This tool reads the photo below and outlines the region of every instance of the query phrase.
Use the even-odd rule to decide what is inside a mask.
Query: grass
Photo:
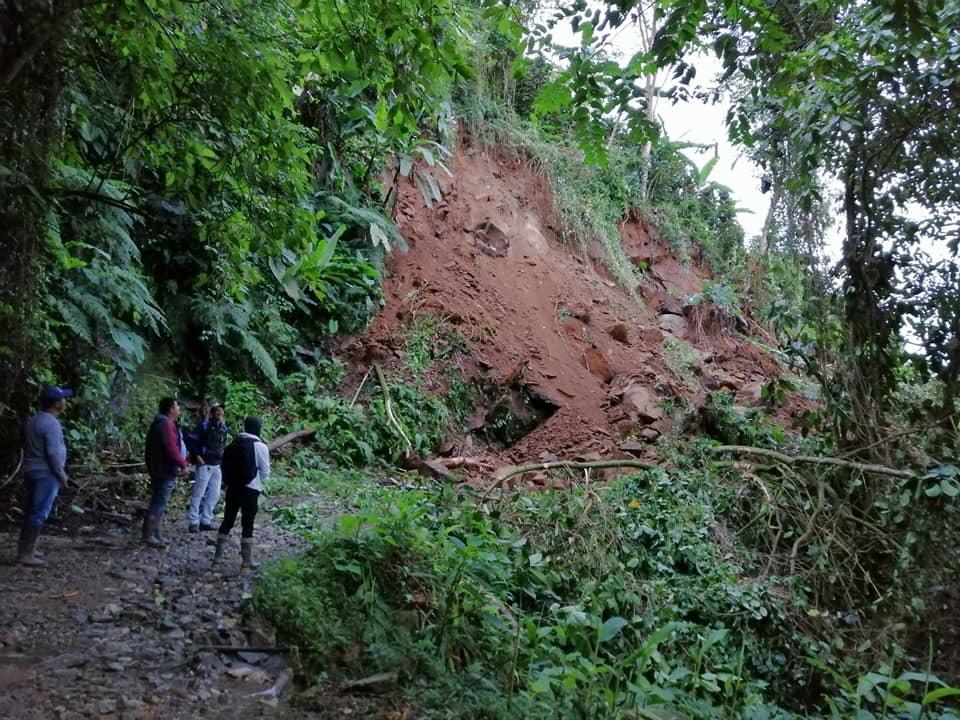
[[[636,298],[636,290],[643,277],[627,256],[621,244],[620,224],[631,204],[626,198],[630,195],[628,188],[617,188],[617,200],[611,192],[611,179],[623,173],[605,171],[586,165],[581,152],[571,142],[558,138],[547,138],[532,122],[523,120],[514,114],[502,111],[498,116],[475,121],[471,130],[474,136],[491,146],[509,149],[526,159],[527,163],[550,182],[553,190],[554,212],[558,221],[559,239],[587,257],[591,246],[598,242],[605,251],[604,263],[615,280],[623,289]]]

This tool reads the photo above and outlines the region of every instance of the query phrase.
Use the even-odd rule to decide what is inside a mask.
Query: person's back
[[[181,456],[181,441],[174,423],[165,413],[156,413],[148,430],[145,446],[145,461],[148,473],[155,478],[176,476],[180,468],[184,467],[186,463]]]
[[[258,499],[264,483],[270,474],[269,448],[260,437],[262,423],[258,417],[247,417],[244,422],[244,430],[225,451],[223,475],[228,488],[223,521],[220,526],[214,558],[214,565],[220,562],[231,530],[236,520],[236,516],[240,512],[242,529],[241,541],[242,569],[251,569],[258,566],[252,559],[254,522],[258,509]]]

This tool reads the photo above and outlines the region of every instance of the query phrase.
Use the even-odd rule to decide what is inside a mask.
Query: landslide
[[[604,249],[598,241],[576,249],[559,241],[561,232],[550,184],[522,154],[479,145],[468,137],[461,140],[449,163],[450,173],[422,166],[398,182],[394,221],[411,248],[392,257],[384,286],[385,308],[363,336],[342,349],[362,376],[373,362],[400,363],[406,330],[416,317],[429,314],[456,326],[470,347],[460,366],[468,380],[485,387],[497,387],[513,405],[535,406],[537,426],[507,447],[483,448],[509,462],[653,454],[648,444],[674,429],[677,415],[664,407],[699,408],[711,392],[727,389],[744,408],[761,403],[761,387],[782,372],[777,363],[746,331],[762,334],[760,326],[730,317],[708,303],[692,304],[688,301],[712,275],[704,267],[680,261],[637,212],[622,221],[621,242],[627,258],[641,271],[642,282],[630,292],[611,281]],[[488,396],[470,426],[474,437],[493,421],[498,399]],[[443,199],[427,204],[417,173],[433,175]],[[455,451],[468,452],[478,444],[469,437]],[[787,417],[800,400],[794,396],[780,412]]]

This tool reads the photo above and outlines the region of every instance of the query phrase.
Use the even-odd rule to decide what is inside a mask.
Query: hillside
[[[428,208],[413,178],[402,179],[394,217],[411,250],[393,255],[384,287],[386,304],[367,333],[344,349],[362,376],[372,361],[385,358],[398,365],[410,320],[428,314],[452,323],[471,348],[460,361],[466,378],[482,386],[500,388],[477,411],[470,428],[482,432],[498,399],[513,396],[515,408],[525,394],[538,412],[537,425],[501,451],[504,458],[515,462],[619,454],[655,455],[646,444],[671,431],[674,421],[665,405],[701,408],[710,392],[726,390],[743,409],[761,405],[762,386],[783,372],[763,344],[770,339],[759,325],[724,315],[708,301],[689,303],[712,274],[694,263],[683,264],[636,213],[621,224],[622,242],[629,259],[643,269],[643,283],[632,294],[611,280],[603,247],[571,248],[558,241],[550,184],[522,157],[471,143],[469,137],[457,146],[447,173],[433,169],[444,199]],[[781,414],[785,421],[803,401],[794,394]],[[469,454],[474,443],[467,438],[447,452]]]

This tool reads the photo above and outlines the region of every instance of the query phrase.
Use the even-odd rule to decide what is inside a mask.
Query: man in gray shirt
[[[44,561],[35,555],[35,547],[43,524],[49,515],[60,489],[67,484],[68,478],[65,471],[66,449],[62,428],[58,419],[66,404],[66,399],[73,396],[73,391],[55,386],[47,386],[42,390],[40,398],[40,411],[31,418],[26,426],[23,469],[26,498],[25,512],[18,545],[18,562],[23,565],[35,567],[44,565]]]

